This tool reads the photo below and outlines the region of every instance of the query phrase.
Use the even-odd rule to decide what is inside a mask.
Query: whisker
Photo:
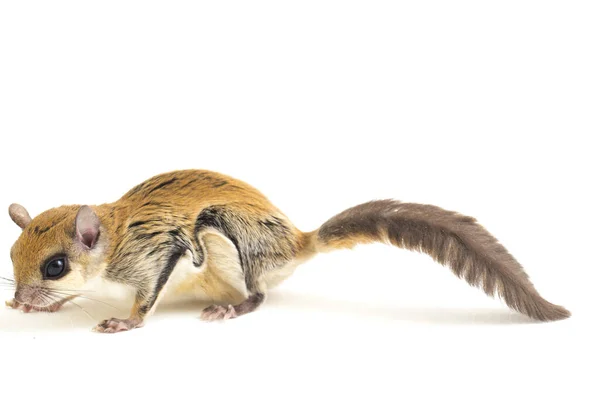
[[[95,322],[96,319],[93,317],[91,315],[86,309],[77,303],[72,300],[77,296],[73,295],[67,295],[67,297],[62,297],[58,294],[56,290],[52,289],[48,289],[48,291],[46,294],[60,300],[61,302],[66,303],[66,302],[74,304],[76,306],[82,311],[91,319]],[[91,299],[96,301],[100,302],[99,300]],[[108,304],[106,304],[112,307],[115,307]],[[80,295],[76,295],[82,297],[84,297]],[[120,312],[121,310],[116,309]]]
[[[14,279],[12,279],[0,276],[0,279],[11,282],[15,282]]]
[[[96,319],[91,316],[83,307],[76,303],[71,299],[66,301],[75,305],[85,313],[92,321],[96,322]]]
[[[97,302],[103,304],[112,308],[116,310],[121,312],[122,310],[109,303],[93,298],[82,295],[77,295],[78,297],[89,300]],[[61,293],[60,291],[52,290],[56,293]],[[62,293],[65,294],[69,294],[67,293]]]
[[[97,291],[89,290],[82,290],[61,288],[55,289],[50,289],[50,288],[47,290],[56,290],[65,292],[69,292],[84,293],[96,292]]]
[[[47,308],[53,305],[58,300],[59,302],[64,300],[57,295],[56,295],[46,292],[40,292],[39,295],[48,304],[39,308]]]

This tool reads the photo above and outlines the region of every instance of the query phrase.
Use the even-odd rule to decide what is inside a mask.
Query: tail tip
[[[537,316],[540,321],[548,322],[555,321],[563,320],[571,317],[571,312],[564,307],[558,305],[550,304],[550,307],[549,307]]]

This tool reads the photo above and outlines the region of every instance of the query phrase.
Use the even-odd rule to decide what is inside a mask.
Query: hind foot
[[[226,320],[231,319],[237,317],[237,314],[233,305],[224,306],[220,305],[211,305],[203,310],[201,315],[201,319],[208,321],[222,320]]]
[[[254,293],[241,303],[235,306],[231,305],[226,306],[218,305],[213,305],[204,309],[201,315],[201,319],[208,321],[225,320],[235,318],[253,311],[264,301],[265,297],[264,293]]]

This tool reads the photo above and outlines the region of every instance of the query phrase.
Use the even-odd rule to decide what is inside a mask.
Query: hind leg
[[[276,286],[291,275],[299,264],[305,261],[309,257],[305,257],[289,263],[279,269],[266,274],[262,280],[261,290],[252,292],[244,301],[236,305],[213,305],[203,310],[201,318],[208,321],[217,320],[225,320],[237,317],[251,312],[257,309],[266,299],[266,287],[270,288]]]
[[[264,302],[266,290],[270,280],[267,275],[273,272],[278,273],[287,265],[296,258],[304,237],[301,232],[296,229],[286,217],[268,203],[260,202],[252,203],[229,204],[225,206],[214,206],[204,209],[197,219],[196,226],[201,226],[219,232],[232,246],[230,260],[234,259],[239,266],[242,273],[244,288],[247,293],[244,300],[236,305],[231,304],[226,306],[216,305],[209,307],[203,311],[202,318],[209,320],[218,320],[234,318],[254,311]]]
[[[204,309],[201,314],[201,319],[209,321],[231,319],[251,312],[258,308],[265,300],[265,290],[248,290],[237,249],[229,239],[216,230],[208,229],[203,234],[201,239],[207,249],[207,272],[204,276],[202,285],[208,293],[209,297],[226,304],[214,304]],[[224,296],[223,287],[233,288],[241,296],[237,296],[237,302],[232,302],[232,296]],[[262,285],[253,285],[257,287]]]

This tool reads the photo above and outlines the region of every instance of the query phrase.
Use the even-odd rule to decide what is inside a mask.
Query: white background
[[[53,315],[0,310],[0,378],[3,398],[38,395],[53,398],[147,398],[152,395],[193,398],[501,398],[598,398],[598,202],[597,187],[600,92],[600,15],[597,2],[515,1],[398,2],[322,1],[105,2],[3,2],[0,6],[0,206],[20,201],[34,214],[65,203],[112,202],[134,185],[155,174],[181,168],[205,168],[229,174],[257,186],[303,230],[311,230],[342,209],[377,197],[431,203],[477,217],[521,262],[544,297],[573,311],[571,320],[545,324],[533,323],[459,280],[428,257],[378,245],[320,256],[300,268],[256,313],[223,323],[206,323],[199,320],[200,305],[160,308],[143,329],[116,335],[93,334],[89,329],[102,318],[127,316],[130,303],[109,300],[122,311],[80,300],[91,317],[72,305]],[[5,216],[0,219],[0,276],[12,275],[9,250],[20,230]]]

